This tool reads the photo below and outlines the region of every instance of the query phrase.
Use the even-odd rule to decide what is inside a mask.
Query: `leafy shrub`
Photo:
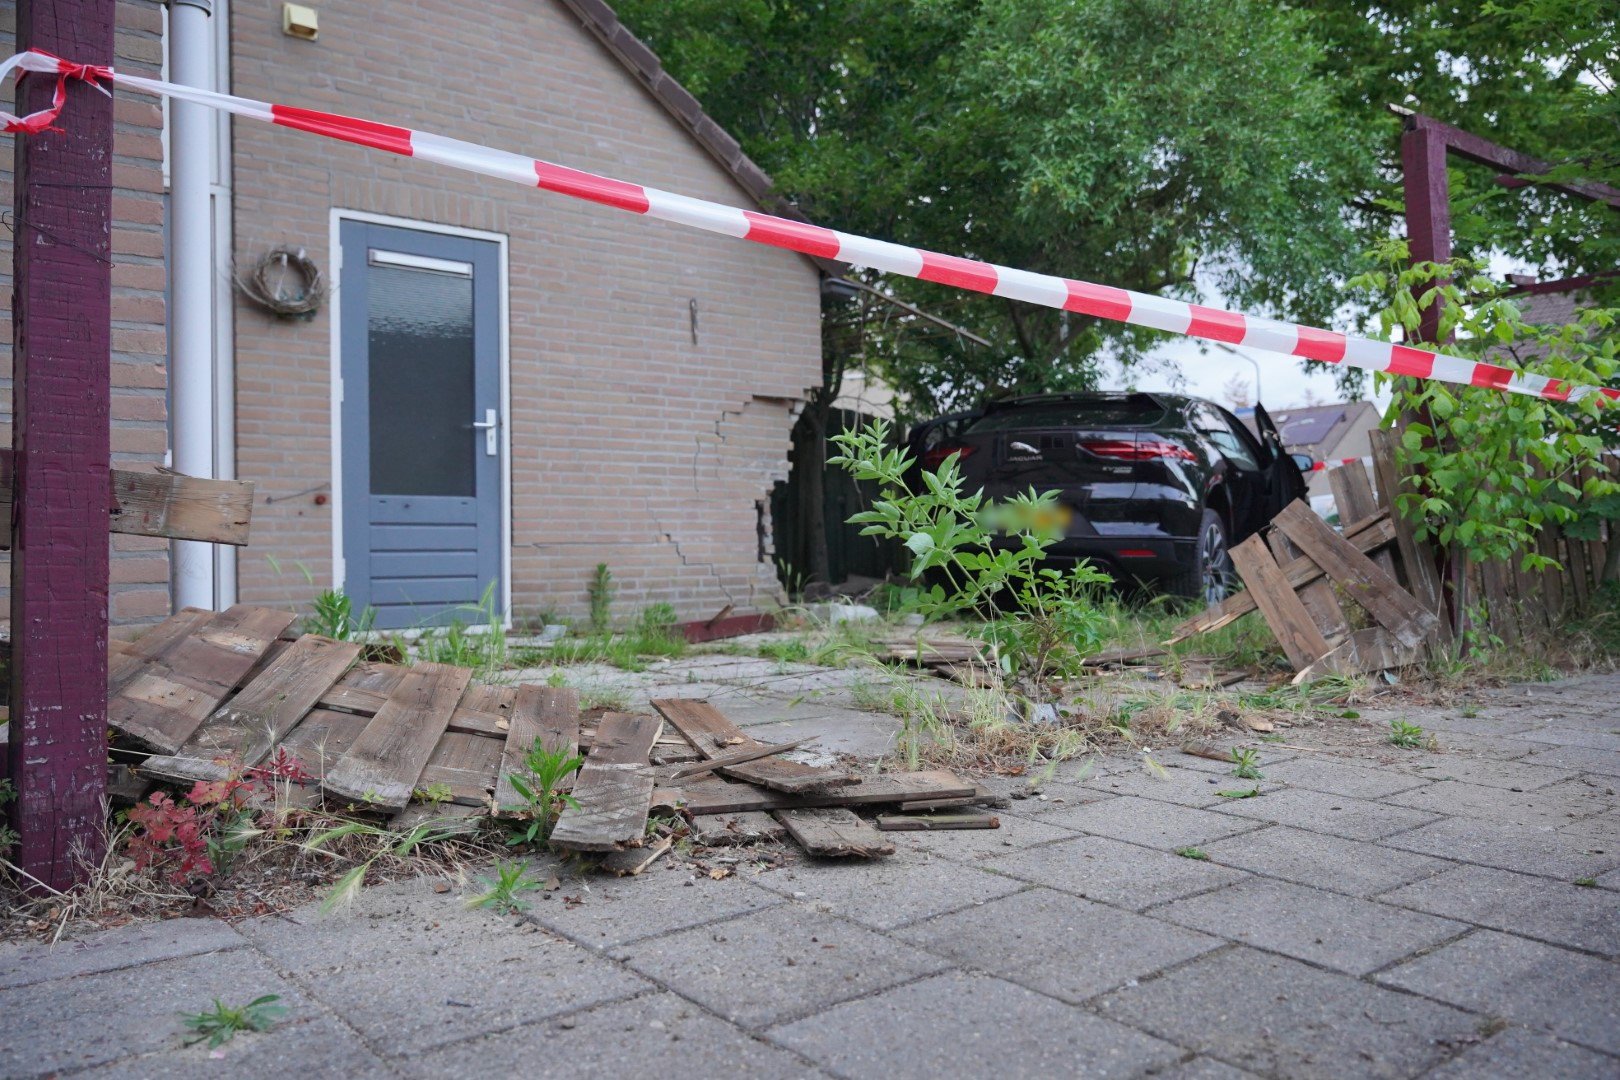
[[[880,495],[869,510],[854,514],[849,522],[864,525],[862,534],[900,541],[909,555],[909,576],[918,586],[906,598],[911,609],[931,619],[976,615],[985,620],[979,631],[1003,670],[1033,693],[1047,677],[1069,678],[1079,673],[1083,658],[1098,647],[1107,621],[1092,601],[1092,587],[1110,579],[1084,562],[1065,572],[1041,565],[1055,540],[1056,494],[1030,491],[997,505],[980,492],[968,494],[954,453],[934,471],[921,471],[922,490],[913,490],[905,478],[913,459],[888,443],[888,426],[880,421],[863,429],[833,436],[842,453],[828,460],[848,470],[856,479],[880,484]]]

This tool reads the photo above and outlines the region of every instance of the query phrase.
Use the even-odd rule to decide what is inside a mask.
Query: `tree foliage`
[[[1246,307],[1306,320],[1326,320],[1336,307],[1334,282],[1348,272],[1352,232],[1344,207],[1371,152],[1366,131],[1346,118],[1318,67],[1326,59],[1302,12],[1250,0],[623,0],[617,10],[774,178],[779,190],[819,223],[953,253],[1152,292],[1194,296],[1196,279]],[[988,349],[944,335],[898,337],[882,352],[890,376],[923,411],[969,405],[985,393],[1090,385],[1102,354],[1138,355],[1153,333],[917,282],[892,280],[884,287],[989,339]]]

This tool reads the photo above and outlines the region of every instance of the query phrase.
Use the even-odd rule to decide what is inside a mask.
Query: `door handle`
[[[499,452],[498,433],[499,423],[496,410],[492,408],[484,411],[485,420],[481,422],[475,420],[471,425],[474,430],[484,430],[486,456],[497,457]]]

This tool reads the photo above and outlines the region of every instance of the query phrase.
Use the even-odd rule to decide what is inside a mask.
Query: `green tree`
[[[1313,321],[1326,320],[1336,307],[1334,283],[1350,272],[1351,224],[1345,205],[1362,187],[1371,136],[1368,125],[1344,114],[1319,69],[1326,61],[1303,12],[1247,0],[620,0],[619,12],[773,177],[781,193],[821,224],[1030,269],[1098,280],[1143,291],[1195,296],[1195,277],[1247,308]],[[885,287],[980,334],[991,346],[965,344],[945,335],[896,339],[873,355],[921,414],[970,405],[988,393],[1090,386],[1107,351],[1131,359],[1156,339],[1154,333],[917,282],[892,280]]]

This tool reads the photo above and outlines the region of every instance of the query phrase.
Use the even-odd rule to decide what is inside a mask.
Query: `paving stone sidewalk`
[[[1291,729],[1284,743],[1261,746],[1261,796],[1233,800],[1234,780],[1218,762],[1166,753],[1164,778],[1117,754],[1083,779],[1064,776],[1003,812],[999,831],[895,835],[899,854],[871,865],[806,863],[713,881],[673,862],[637,879],[565,878],[526,918],[497,918],[421,881],[367,891],[348,914],[323,918],[311,909],[233,926],[202,918],[128,928],[57,946],[0,946],[0,1076],[582,1076],[603,1068],[672,1077],[703,1076],[1620,1077],[1620,676],[1592,676],[1487,693],[1470,709],[1365,710],[1357,721]],[[749,724],[784,724],[880,751],[893,729],[839,697],[807,698],[806,681],[846,687],[812,668],[726,704]],[[180,1049],[179,1012],[279,993],[292,1012],[272,1033],[238,1037],[214,1058],[203,1048]],[[1398,750],[1381,737],[1396,715],[1436,735],[1439,750]],[[742,677],[712,668],[680,682],[736,690]]]

